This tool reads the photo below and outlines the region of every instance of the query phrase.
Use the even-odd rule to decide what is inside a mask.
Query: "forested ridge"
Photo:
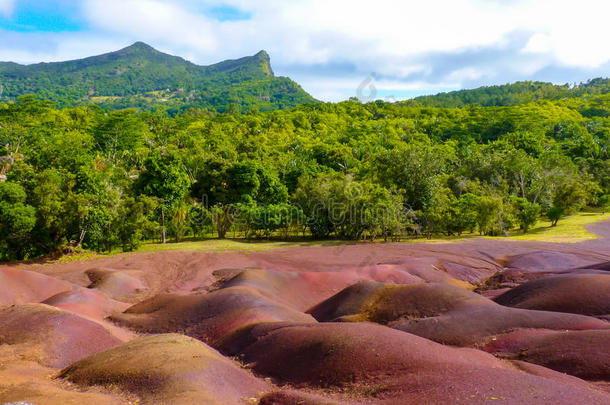
[[[276,77],[271,67],[269,55],[263,50],[253,56],[221,62],[210,66],[199,66],[176,56],[165,54],[140,41],[130,46],[115,52],[72,61],[23,65],[12,63],[0,63],[0,101],[14,101],[20,96],[31,94],[54,101],[59,107],[69,107],[81,105],[98,105],[107,110],[134,108],[145,110],[161,109],[172,114],[178,114],[191,108],[207,108],[223,112],[230,107],[239,111],[284,109],[315,100],[296,83],[285,77]]]
[[[77,247],[100,251],[116,249],[133,250],[145,239],[160,238],[165,228],[169,239],[216,234],[221,237],[234,230],[248,237],[301,237],[349,239],[415,237],[458,234],[473,231],[486,235],[502,235],[512,228],[526,231],[543,215],[560,222],[562,216],[586,207],[608,205],[610,190],[610,94],[531,102],[516,106],[448,108],[426,107],[415,101],[395,103],[362,103],[352,100],[336,104],[327,103],[305,104],[290,110],[224,114],[197,108],[173,117],[166,113],[129,110],[107,112],[94,105],[60,109],[31,95],[0,106],[0,256],[4,261],[31,258]]]
[[[425,106],[440,107],[462,107],[470,105],[487,106],[513,106],[540,100],[558,100],[566,98],[576,98],[586,96],[602,95],[610,93],[610,79],[604,78],[596,78],[583,83],[571,85],[570,84],[558,85],[546,82],[523,81],[504,85],[486,86],[470,90],[462,90],[415,98],[415,100]],[[595,110],[588,113],[595,114]],[[587,116],[587,111],[582,112]]]

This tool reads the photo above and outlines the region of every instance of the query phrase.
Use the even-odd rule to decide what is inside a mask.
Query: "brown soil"
[[[496,403],[519,404],[610,404],[608,278],[610,258],[610,221],[589,226],[603,238],[574,245],[479,239],[456,243],[379,244],[363,243],[335,246],[303,246],[259,252],[179,252],[130,254],[66,263],[0,265],[0,403],[24,401],[39,405],[106,404],[425,404]]]
[[[473,349],[455,349],[385,327],[366,323],[328,323],[324,324],[263,324],[255,326],[234,340],[231,348],[259,375],[272,377],[277,383],[303,388],[316,387],[349,391],[390,403],[414,403],[423,399],[424,403],[438,403],[485,402],[493,398],[501,398],[509,403],[583,403],[577,401],[606,401],[605,395],[576,379],[573,384],[520,371],[515,366]]]
[[[544,330],[531,330],[529,331],[518,331],[499,337],[487,345],[483,350],[509,358],[514,358],[528,362],[538,364],[567,374],[591,380],[610,381],[610,330],[564,331],[560,332]]]
[[[101,320],[113,314],[123,312],[131,305],[113,300],[107,297],[104,293],[94,290],[83,288],[78,286],[74,286],[71,291],[66,291],[55,295],[41,302],[42,303],[77,313],[84,316]]]
[[[581,315],[510,308],[498,306],[480,306],[452,311],[436,317],[417,319],[402,319],[389,324],[391,327],[436,341],[440,343],[459,346],[475,346],[479,345],[490,337],[523,328],[564,330],[608,329],[610,325],[607,321]]]
[[[99,324],[71,313],[42,304],[25,304],[17,306],[7,307],[0,311],[0,344],[13,346],[19,351],[21,358],[36,361],[49,367],[60,368],[95,353],[123,343],[124,342]]]
[[[248,325],[264,322],[290,321],[297,322],[315,322],[312,317],[269,299],[254,289],[246,287],[230,287],[206,294],[184,295],[171,294],[161,295],[145,301],[130,308],[122,314],[116,315],[110,318],[117,323],[131,328],[139,332],[158,333],[179,332],[189,336],[197,338],[213,346],[222,338]]]
[[[518,308],[563,312],[597,316],[610,315],[610,273],[601,272],[588,274],[573,274],[550,276],[527,282],[495,298],[496,302],[502,305]]]
[[[148,290],[148,289],[140,278],[143,272],[135,271],[117,271],[109,269],[90,269],[85,272],[91,281],[91,283],[88,287],[102,292],[114,300],[127,301],[141,295]]]
[[[71,290],[71,286],[68,282],[33,272],[7,267],[0,267],[0,305],[11,305],[42,301],[52,296],[62,292]]]
[[[434,317],[450,311],[478,306],[496,306],[492,301],[466,289],[446,284],[436,283],[431,283],[407,285],[385,284],[381,283],[361,282],[345,289],[338,294],[319,304],[308,311],[319,321],[326,322],[348,317],[353,320],[368,321],[386,324],[403,318],[416,319]]]
[[[269,384],[257,379],[230,360],[225,358],[213,349],[194,339],[174,334],[165,334],[138,339],[80,361],[63,370],[60,377],[81,385],[120,386],[123,390],[136,394],[149,403],[212,404],[238,403],[245,398],[256,398],[269,389]]]

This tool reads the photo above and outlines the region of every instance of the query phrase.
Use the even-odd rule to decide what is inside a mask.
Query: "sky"
[[[610,14],[610,2],[603,0],[384,0],[367,1],[352,0],[0,0],[0,61],[31,63],[70,60],[117,50],[138,41],[143,41],[161,51],[183,57],[195,63],[205,65],[254,54],[263,49],[270,54],[275,74],[290,77],[316,98],[327,101],[338,101],[353,97],[393,100],[410,98],[418,95],[525,80],[538,80],[559,83],[579,83],[595,77],[610,77],[610,25],[607,21]]]

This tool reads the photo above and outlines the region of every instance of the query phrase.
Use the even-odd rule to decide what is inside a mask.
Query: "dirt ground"
[[[304,246],[258,251],[136,253],[65,263],[0,265],[0,404],[24,401],[33,404],[320,404],[450,404],[454,403],[563,404],[610,404],[610,221],[590,225],[588,229],[600,238],[573,244],[478,239],[449,243],[358,243],[333,246]]]

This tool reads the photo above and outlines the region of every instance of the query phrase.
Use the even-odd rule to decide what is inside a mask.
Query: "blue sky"
[[[606,0],[581,0],[577,3],[566,0],[378,0],[374,2],[356,0],[0,0],[0,60],[30,63],[74,59],[116,50],[137,41],[143,41],[162,51],[182,56],[198,64],[206,64],[253,54],[264,48],[270,53],[275,73],[293,78],[318,99],[336,101],[359,95],[394,100],[443,91],[524,80],[540,80],[558,83],[574,83],[600,76],[610,76],[610,48],[605,43],[610,35],[610,26],[606,21],[610,6]],[[360,92],[363,83],[375,91]]]

